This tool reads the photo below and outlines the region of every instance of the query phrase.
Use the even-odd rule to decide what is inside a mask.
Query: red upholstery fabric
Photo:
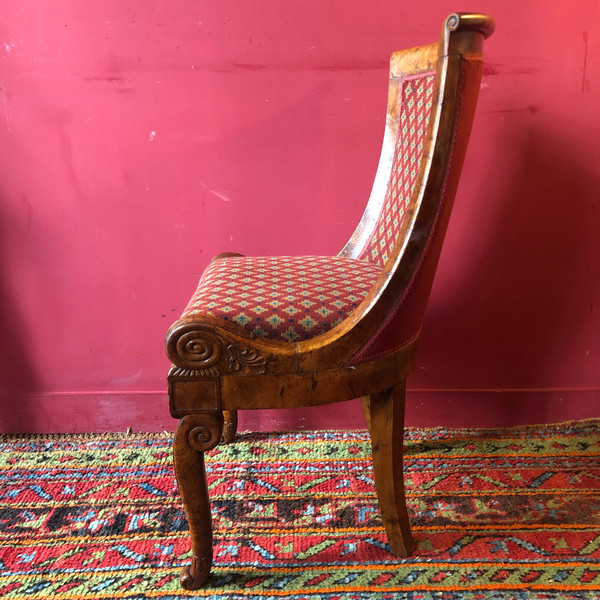
[[[392,172],[381,214],[373,235],[361,257],[375,264],[383,265],[388,258],[399,233],[402,223],[409,210],[409,205],[423,154],[425,139],[431,112],[435,74],[428,73],[404,79],[402,85],[401,113]]]
[[[447,226],[449,221],[470,134],[472,119],[477,101],[482,70],[482,60],[475,58],[461,59],[460,100],[457,106],[456,122],[453,130],[449,155],[449,168],[445,173],[435,223],[432,229],[419,264],[412,280],[405,292],[380,328],[363,348],[348,364],[354,365],[394,351],[406,344],[417,336],[421,328],[442,247]],[[467,86],[469,80],[476,82]]]
[[[302,257],[231,257],[214,260],[202,275],[197,289],[184,312],[183,317],[204,314],[214,315],[239,324],[260,337],[292,342],[311,338],[330,329],[341,322],[366,296],[374,284],[380,272],[380,267],[361,260],[343,257],[306,256]]]

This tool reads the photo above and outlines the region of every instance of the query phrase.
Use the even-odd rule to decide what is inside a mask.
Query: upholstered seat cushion
[[[356,308],[366,296],[378,277],[382,267],[365,261],[343,257],[304,256],[300,257],[230,257],[213,260],[203,274],[196,291],[184,312],[183,317],[204,314],[213,315],[241,325],[258,336],[283,341],[298,341],[311,338],[328,330],[338,324]]]

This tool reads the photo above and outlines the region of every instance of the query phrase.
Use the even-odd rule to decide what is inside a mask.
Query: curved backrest
[[[382,266],[383,271],[375,291],[374,312],[386,315],[371,338],[350,363],[360,362],[393,351],[414,339],[419,333],[456,191],[473,120],[481,78],[483,40],[494,31],[493,20],[485,15],[456,13],[446,20],[438,43],[394,53],[391,60],[386,129],[381,157],[371,196],[358,228],[340,254],[363,259]]]
[[[438,52],[438,43],[394,53],[391,60],[386,127],[383,146],[377,174],[369,202],[357,230],[341,254],[366,259],[373,263],[383,265],[391,254],[394,245],[399,236],[401,226],[415,204],[414,191],[421,163],[432,110]],[[412,69],[404,73],[401,68],[407,61]]]
[[[399,115],[396,120],[396,141],[392,167],[386,192],[379,216],[373,232],[359,256],[373,263],[383,265],[389,259],[405,219],[409,219],[414,207],[413,193],[421,165],[426,137],[431,115],[435,80],[435,71],[428,70],[422,73],[417,73],[402,77],[397,88],[397,106],[392,108],[397,110]]]

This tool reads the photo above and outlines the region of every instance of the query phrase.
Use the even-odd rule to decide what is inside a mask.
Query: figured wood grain
[[[207,580],[212,564],[212,519],[204,461],[204,453],[217,445],[221,437],[223,418],[219,412],[214,414],[190,415],[183,417],[179,423],[175,434],[173,450],[175,471],[180,495],[187,514],[193,555],[191,564],[183,569],[180,579],[183,588],[190,590],[199,588]]]
[[[193,552],[192,565],[182,572],[182,586],[194,590],[206,582],[212,559],[212,529],[203,455],[214,443],[234,441],[238,410],[313,406],[361,397],[371,435],[376,485],[381,513],[391,550],[405,557],[415,548],[405,501],[402,470],[405,381],[415,367],[418,338],[459,179],[473,119],[482,70],[483,39],[493,33],[493,20],[485,15],[455,13],[446,18],[438,42],[394,53],[391,58],[386,126],[381,157],[372,192],[356,230],[339,254],[356,258],[364,251],[377,225],[389,183],[398,132],[402,78],[435,70],[434,100],[422,158],[408,209],[397,239],[377,281],[362,303],[334,328],[311,339],[293,343],[261,339],[238,324],[209,315],[195,315],[177,320],[167,334],[166,351],[173,364],[168,379],[171,415],[181,419],[174,441],[174,457],[178,484],[189,521]],[[240,255],[225,253],[219,257]]]
[[[403,473],[403,449],[405,396],[406,390],[405,381],[392,388],[388,388],[370,396],[362,398],[363,408],[370,430],[375,482],[379,506],[390,547],[393,553],[403,557],[408,557],[416,547],[411,531],[405,496]]]

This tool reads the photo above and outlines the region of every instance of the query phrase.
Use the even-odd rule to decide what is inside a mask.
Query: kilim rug
[[[600,599],[600,420],[507,430],[407,430],[406,475],[409,508],[419,549],[404,561],[389,553],[377,508],[366,432],[244,433],[236,444],[218,448],[209,455],[208,474],[213,501],[215,528],[215,566],[207,587],[194,593],[179,589],[179,569],[189,558],[188,528],[176,493],[169,435],[137,435],[0,437],[0,597],[8,599],[177,599],[181,598],[323,600],[467,600]]]

